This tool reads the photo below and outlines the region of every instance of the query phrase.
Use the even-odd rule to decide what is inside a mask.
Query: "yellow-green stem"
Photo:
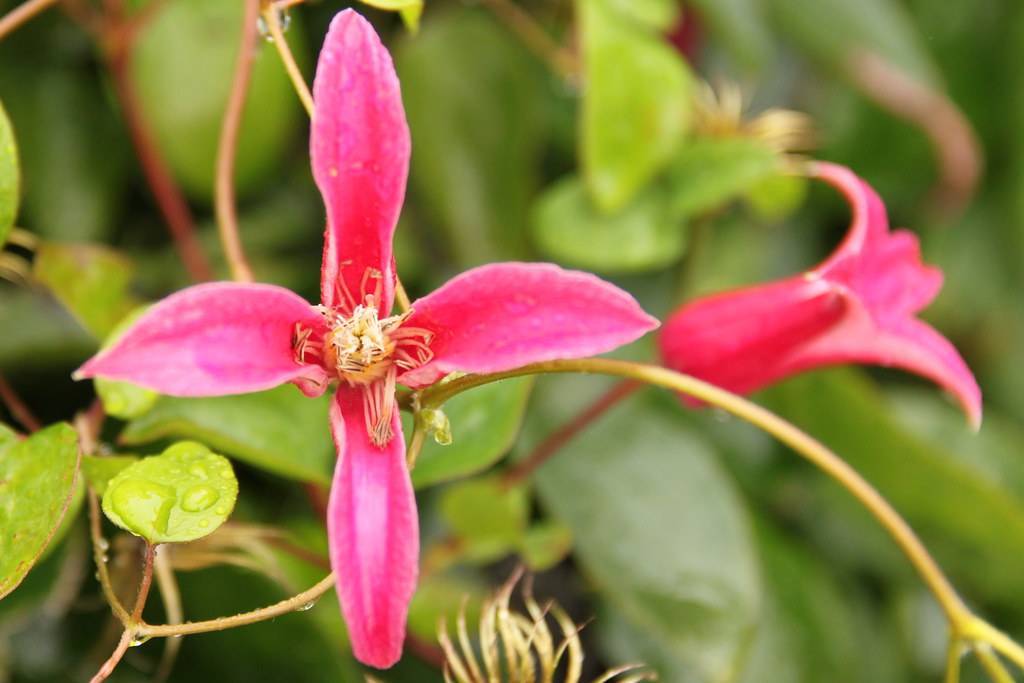
[[[835,480],[863,504],[886,530],[908,559],[939,603],[953,628],[954,633],[959,633],[974,617],[914,532],[898,513],[872,486],[841,458],[818,441],[769,411],[741,397],[702,381],[661,367],[610,359],[593,358],[542,362],[506,372],[489,375],[469,375],[427,388],[419,394],[420,405],[425,408],[436,408],[463,391],[505,378],[544,373],[590,373],[611,375],[635,380],[679,392],[726,411],[760,428],[791,448]]]
[[[312,118],[314,110],[313,99],[308,86],[297,64],[286,40],[280,23],[279,8],[273,4],[268,4],[263,7],[262,15],[267,29],[283,63],[289,77],[297,94],[308,114]]]
[[[56,4],[57,0],[28,0],[15,8],[9,12],[0,19],[0,39],[2,39],[28,21],[47,8]]]

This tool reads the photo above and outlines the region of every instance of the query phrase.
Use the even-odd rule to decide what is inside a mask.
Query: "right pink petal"
[[[410,140],[398,80],[391,57],[371,25],[355,11],[348,9],[338,13],[332,21],[319,57],[313,88],[314,108],[310,145],[313,174],[326,205],[327,219],[321,278],[322,303],[328,306],[347,304],[339,285],[344,284],[357,303],[362,299],[364,275],[370,269],[380,272],[382,291],[378,305],[385,314],[390,311],[394,292],[392,238],[404,197],[409,164]],[[374,281],[366,288],[372,293]]]
[[[430,346],[434,358],[423,366],[399,376],[399,381],[413,387],[429,384],[453,371],[484,373],[498,372],[541,361],[584,357],[606,352],[633,341],[658,326],[658,321],[646,314],[629,294],[589,273],[567,270],[551,264],[514,262],[485,265],[463,273],[412,305],[412,313],[403,327],[424,329],[434,334]]]
[[[355,657],[364,664],[383,669],[394,665],[401,656],[405,636],[408,607],[417,583],[419,555],[419,533],[416,503],[405,458],[405,447],[398,407],[394,407],[392,427],[394,436],[385,447],[374,446],[367,432],[362,389],[341,386],[330,407],[330,422],[339,456],[329,499],[327,523],[331,564],[337,578],[337,591]]]
[[[131,382],[167,395],[182,396],[215,396],[260,391],[306,377],[312,368],[295,363],[292,340],[296,322],[311,327],[323,326],[323,319],[304,299],[284,288],[263,284],[242,284],[218,282],[202,284],[177,292],[150,307],[115,343],[86,362],[74,375],[76,379],[95,377]]]

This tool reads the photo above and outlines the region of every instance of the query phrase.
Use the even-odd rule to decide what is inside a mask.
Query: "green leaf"
[[[398,12],[409,30],[414,33],[418,32],[420,18],[422,14],[424,4],[423,0],[361,0],[364,4],[381,9]]]
[[[454,536],[461,541],[463,555],[474,562],[487,562],[496,560],[509,553],[520,544],[526,531],[529,510],[527,498],[522,488],[505,488],[497,477],[456,483],[443,492],[440,502],[440,514],[450,527]]]
[[[328,396],[310,400],[293,387],[283,386],[269,391],[235,396],[190,399],[162,397],[150,411],[129,423],[121,435],[120,442],[127,445],[140,445],[160,439],[182,438],[199,440],[217,450],[254,466],[284,477],[323,484],[329,484],[335,455],[327,420]]]
[[[96,377],[93,384],[107,414],[125,420],[137,418],[149,411],[155,404],[160,395],[156,392],[127,382],[117,381]],[[126,316],[117,324],[104,341],[101,350],[111,346],[147,309],[143,305]]]
[[[80,455],[77,434],[68,424],[60,423],[39,431],[20,442],[9,429],[0,425],[0,598],[14,590],[43,553],[60,525],[73,498]]]
[[[520,554],[525,564],[531,571],[538,572],[546,571],[561,562],[571,552],[573,542],[571,529],[557,522],[545,522],[531,527],[522,539],[519,548]]]
[[[89,485],[101,496],[105,493],[110,481],[127,467],[139,461],[139,457],[130,455],[101,456],[83,455],[81,469],[84,476]]]
[[[607,0],[576,0],[581,24],[585,87],[582,111],[582,163],[588,188],[599,209],[610,212],[623,208],[651,178],[668,163],[678,150],[691,120],[692,77],[680,54],[673,50],[659,33],[647,30],[626,20]]]
[[[238,492],[238,484],[229,460],[194,442],[180,442],[168,448],[160,455],[145,458],[128,466],[110,480],[103,495],[103,510],[107,517],[118,526],[153,543],[179,543],[195,540],[211,533],[226,521],[234,507]]]
[[[4,330],[0,337],[0,367],[16,367],[22,370],[67,366],[67,358],[84,358],[95,350],[95,342],[65,310],[49,296],[37,291],[22,289],[5,288],[0,290],[0,329]]]
[[[184,188],[197,199],[209,199],[213,192],[216,154],[222,119],[232,81],[242,21],[243,5],[233,0],[182,0],[162,5],[139,33],[132,61],[132,76],[144,117],[151,126],[163,156]],[[262,40],[257,49],[237,148],[235,184],[242,196],[254,190],[260,181],[278,169],[299,123],[300,106],[275,49]],[[292,18],[287,37],[293,52],[300,57],[306,52],[300,24]]]
[[[1022,606],[1019,578],[1024,572],[1024,497],[1020,483],[1011,488],[1007,481],[948,449],[955,442],[933,443],[919,437],[895,419],[883,396],[876,392],[864,378],[850,371],[829,371],[797,378],[771,390],[767,395],[773,407],[834,450],[868,480],[907,518],[939,561],[953,576],[955,581],[990,599]],[[858,521],[868,515],[857,508]],[[986,457],[980,451],[975,458]]]
[[[681,14],[678,0],[607,0],[607,5],[625,19],[638,22],[653,30],[665,32],[672,28]]]
[[[763,220],[770,221],[781,221],[793,213],[803,202],[806,196],[808,183],[806,178],[799,176],[776,173],[767,176],[758,181],[751,186],[744,197],[746,202],[757,216]]]
[[[685,248],[685,232],[680,220],[672,218],[669,211],[670,197],[661,187],[647,189],[619,211],[609,214],[599,212],[593,205],[581,181],[574,176],[556,183],[546,190],[536,204],[532,224],[532,235],[539,248],[544,254],[561,262],[590,270],[615,273],[651,270],[667,266],[680,258]]]
[[[410,606],[408,621],[410,631],[429,643],[437,638],[439,621],[443,618],[447,621],[449,632],[453,631],[455,618],[464,608],[468,625],[479,623],[481,604],[485,597],[485,588],[478,582],[451,575],[439,574],[426,574],[419,583]]]
[[[98,339],[107,338],[118,324],[138,303],[128,291],[134,272],[131,262],[114,250],[100,245],[43,242],[38,248],[33,268],[34,277],[48,289],[88,332]]]
[[[76,68],[50,66],[50,60],[0,61],[0,89],[11,120],[17,132],[24,194],[21,214],[23,222],[44,238],[84,242],[104,240],[117,225],[121,201],[130,183],[127,176],[130,143],[100,83]]]
[[[761,596],[756,554],[745,511],[735,489],[707,446],[679,421],[675,406],[658,407],[671,399],[643,393],[620,403],[561,450],[536,474],[539,498],[552,517],[570,527],[575,541],[575,558],[602,596],[620,609],[625,617],[701,674],[700,680],[725,680],[741,660],[757,620]],[[563,412],[567,394],[580,382],[557,382],[538,407],[545,414]]]
[[[512,446],[520,428],[533,382],[529,377],[492,383],[457,396],[444,405],[443,409],[450,423],[453,439],[452,445],[442,446],[429,439],[425,443],[412,472],[413,483],[418,489],[482,471],[497,462]],[[412,434],[412,417],[403,413],[405,434]]]
[[[18,152],[12,126],[2,103],[0,103],[0,247],[4,244],[17,216],[20,193],[20,173],[18,159]]]
[[[396,48],[395,57],[412,136],[411,189],[445,239],[459,264],[467,266],[526,255],[525,230],[529,200],[535,188],[538,162],[547,131],[541,109],[545,95],[543,74],[523,46],[485,13],[464,8],[432,16],[415,39],[407,40]]]
[[[761,182],[775,174],[779,167],[779,157],[772,151],[756,141],[743,138],[707,138],[692,141],[672,164],[669,175],[672,192],[671,213],[677,216],[693,216],[703,214],[718,208],[752,190]]]

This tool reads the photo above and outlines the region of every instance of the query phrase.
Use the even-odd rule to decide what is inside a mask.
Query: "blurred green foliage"
[[[881,490],[919,533],[967,599],[1018,635],[1024,632],[1024,299],[1024,78],[1024,7],[1009,0],[582,0],[514,2],[575,66],[569,76],[493,3],[428,0],[414,34],[395,15],[362,7],[394,53],[413,138],[412,174],[396,247],[398,270],[414,299],[469,266],[499,260],[550,260],[612,277],[659,317],[690,297],[800,271],[834,247],[850,217],[835,192],[784,177],[784,156],[719,110],[716,128],[696,105],[701,81],[744,83],[749,119],[770,106],[807,111],[817,131],[816,157],[849,165],[886,198],[892,221],[920,234],[927,259],[945,270],[945,288],[926,316],[961,348],[986,394],[986,418],[978,436],[933,388],[901,374],[865,369],[814,372],[756,397],[836,450]],[[537,570],[537,598],[557,597],[577,621],[596,620],[584,633],[591,672],[625,661],[648,660],[671,683],[905,682],[940,679],[944,623],[887,537],[847,495],[785,450],[743,424],[645,390],[618,405],[566,446],[525,485],[507,490],[496,475],[609,389],[604,379],[561,377],[503,382],[460,396],[445,407],[454,443],[426,443],[413,474],[422,515],[424,570],[411,618],[412,633],[427,642],[441,614],[454,619],[464,593],[479,596],[503,581],[517,560]],[[54,8],[0,42],[0,244],[16,225],[0,261],[0,373],[49,427],[24,441],[0,426],[0,595],[23,583],[0,603],[0,681],[66,681],[92,673],[117,639],[91,570],[74,487],[70,419],[93,400],[91,383],[73,383],[69,375],[136,307],[189,283],[141,169],[96,28],[76,13]],[[325,544],[317,510],[335,458],[323,400],[308,400],[290,386],[253,395],[207,399],[161,398],[126,385],[98,386],[110,419],[100,435],[102,457],[86,459],[83,476],[100,487],[133,461],[106,457],[120,448],[151,457],[178,439],[196,440],[233,460],[241,491],[233,520],[201,543],[174,550],[186,619],[213,618],[275,602],[322,579]],[[202,249],[224,275],[211,204],[217,142],[237,46],[242,4],[234,0],[133,2],[146,17],[132,54],[130,77],[139,114],[191,207]],[[271,44],[260,41],[235,169],[242,239],[258,278],[316,297],[324,213],[308,169],[307,122]],[[169,681],[358,681],[335,600],[330,594],[308,611],[246,628],[185,638]],[[331,0],[291,8],[287,37],[308,79],[329,19],[347,3]],[[133,648],[111,681],[149,681],[160,662],[161,647]],[[124,591],[133,591],[139,548],[124,534],[113,539],[111,564]],[[420,648],[408,648],[404,662],[381,678],[394,683],[441,679]],[[276,544],[239,536],[233,522],[274,527]],[[155,596],[145,616],[156,624],[168,615]],[[649,343],[622,352],[630,358],[654,360]],[[893,74],[914,86],[878,95]],[[71,514],[40,558],[68,500]],[[928,114],[961,111],[966,127]],[[977,143],[978,159],[948,155]],[[972,163],[981,160],[985,172],[973,187]],[[865,55],[881,62],[883,71],[865,71]],[[67,3],[99,12],[104,3]],[[969,665],[962,680],[981,680]]]

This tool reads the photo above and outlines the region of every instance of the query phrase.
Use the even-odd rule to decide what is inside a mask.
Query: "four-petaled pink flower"
[[[396,383],[419,389],[454,371],[492,373],[538,361],[594,355],[627,344],[658,325],[629,295],[593,276],[544,264],[504,263],[467,271],[412,305],[411,311],[392,316],[395,283],[392,238],[405,190],[411,145],[393,62],[369,23],[349,9],[334,18],[320,56],[315,80],[311,146],[313,175],[326,203],[327,221],[321,276],[321,305],[312,306],[289,290],[266,284],[210,283],[187,288],[152,306],[116,343],[87,362],[75,375],[125,380],[176,396],[208,396],[260,391],[291,381],[309,395],[321,395],[334,380],[338,386],[330,411],[330,423],[339,456],[329,500],[327,521],[331,563],[337,577],[337,590],[356,658],[380,668],[391,666],[401,655],[408,604],[415,589],[418,570],[418,520],[395,396]]]
[[[852,206],[853,220],[846,238],[828,259],[811,271],[779,281],[712,296],[688,303],[668,318],[658,339],[665,365],[738,393],[748,393],[788,376],[816,367],[848,363],[861,363],[902,368],[932,380],[956,396],[973,427],[981,421],[981,394],[975,379],[953,345],[931,327],[913,316],[935,297],[943,284],[940,270],[922,265],[916,236],[904,230],[890,232],[885,207],[871,187],[846,168],[828,163],[815,163],[811,174],[839,189]]]

